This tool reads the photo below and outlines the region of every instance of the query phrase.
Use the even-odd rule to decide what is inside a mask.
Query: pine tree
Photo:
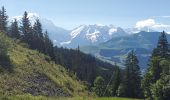
[[[160,36],[158,41],[157,48],[154,49],[152,56],[160,56],[162,58],[167,58],[170,53],[169,51],[169,47],[168,42],[166,37],[166,33],[163,31]]]
[[[7,24],[8,22],[7,21],[8,17],[6,13],[6,9],[4,7],[3,5],[0,11],[0,30],[7,33]]]
[[[169,65],[170,67],[169,59],[170,57],[169,52],[168,41],[167,41],[165,32],[163,31],[160,36],[158,41],[157,48],[154,49],[153,52],[151,60],[150,60],[148,68],[146,72],[142,81],[142,87],[144,92],[144,96],[148,99],[155,100],[167,100],[165,99],[169,98],[169,92],[168,94],[170,87],[170,78],[168,78],[169,76]]]
[[[123,89],[124,89],[122,93],[124,93],[123,96],[128,97],[140,97],[140,93],[141,95],[140,90],[141,92],[140,85],[141,78],[140,74],[141,76],[140,68],[138,64],[138,60],[134,52],[135,51],[133,51],[129,53],[126,59],[125,64],[125,74],[124,79],[122,85],[123,85]]]
[[[33,38],[33,42],[32,49],[36,49],[43,53],[45,53],[45,47],[44,40],[44,36],[42,30],[42,26],[39,20],[38,18],[34,24],[33,29],[33,33],[34,37]]]
[[[170,62],[167,60],[163,60],[160,62],[160,66],[161,66],[163,70],[162,69],[161,78],[160,76],[159,80],[155,81],[157,82],[151,86],[152,95],[154,100],[168,100],[170,97]]]
[[[115,64],[115,69],[113,75],[114,73],[114,79],[112,85],[113,83],[112,92],[113,97],[114,96],[118,93],[116,93],[120,84],[121,78],[120,68],[116,65]]]
[[[142,81],[142,85],[141,83],[144,92],[144,96],[152,100],[153,99],[152,94],[151,88],[152,84],[153,84],[160,78],[161,70],[160,61],[161,61],[160,57],[152,57],[152,59],[150,60],[148,68],[146,72]]]
[[[25,11],[22,19],[22,24],[21,29],[23,38],[22,39],[22,40],[30,45],[32,40],[32,35],[33,37],[31,25],[28,17],[28,13],[26,12]]]
[[[45,54],[49,55],[52,59],[55,59],[54,54],[53,42],[51,41],[48,35],[48,32],[46,30],[44,37],[45,50]]]
[[[13,23],[12,21],[9,31],[9,36],[13,37],[14,38],[19,39],[20,38],[20,34],[17,20],[15,19]]]

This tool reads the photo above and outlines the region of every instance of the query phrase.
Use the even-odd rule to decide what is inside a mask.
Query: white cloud
[[[166,24],[159,23],[154,20],[156,19],[145,19],[147,20],[142,20],[137,22],[135,28],[137,28],[137,29],[142,31],[148,29],[149,31],[149,29],[157,31],[161,31],[165,30],[166,31],[170,31],[170,25]]]
[[[154,19],[149,19],[140,21],[137,22],[135,27],[140,29],[141,28],[150,27],[156,24]]]
[[[153,16],[153,18],[170,18],[169,14],[168,16]]]

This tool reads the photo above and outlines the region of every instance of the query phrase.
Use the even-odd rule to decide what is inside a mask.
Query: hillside
[[[102,61],[89,54],[86,54],[82,52],[81,53],[78,47],[76,50],[72,49],[62,48],[54,47],[54,54],[56,59],[56,63],[61,65],[65,67],[67,69],[72,73],[76,73],[78,79],[79,79],[84,82],[84,81],[89,83],[92,87],[94,80],[95,80],[97,76],[102,76],[107,82],[110,79],[114,69],[115,69],[115,66],[113,65]]]
[[[85,95],[86,93],[85,88],[84,86],[79,83],[81,82],[76,81],[75,77],[70,77],[67,71],[63,67],[52,62],[51,61],[49,57],[36,51],[28,49],[25,44],[21,43],[18,41],[7,37],[2,33],[0,33],[0,36],[1,44],[5,44],[7,47],[7,57],[9,57],[9,63],[11,64],[0,66],[0,95],[15,95],[30,94],[34,95],[53,96],[63,96],[65,97]]]
[[[88,53],[92,54],[101,59],[105,61],[111,62],[111,63],[115,62],[119,64],[121,66],[123,66],[124,62],[125,59],[127,54],[132,50],[134,50],[137,55],[138,58],[140,62],[139,63],[142,70],[145,70],[148,63],[148,60],[152,52],[153,48],[155,48],[160,34],[160,32],[148,32],[142,31],[138,33],[125,36],[115,37],[108,41],[100,44],[96,46],[85,46],[80,48],[80,50],[86,53]],[[170,36],[168,33],[167,36],[168,41],[170,41]]]

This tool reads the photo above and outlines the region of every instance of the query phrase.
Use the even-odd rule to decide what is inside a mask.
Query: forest
[[[85,87],[85,91],[87,91],[99,97],[122,97],[143,99],[154,100],[168,100],[170,97],[170,45],[167,40],[166,36],[166,32],[161,32],[157,43],[157,47],[152,51],[152,54],[149,60],[146,72],[142,73],[141,72],[138,58],[133,50],[127,54],[126,60],[124,62],[124,68],[119,67],[116,63],[113,65],[107,62],[102,61],[95,57],[89,54],[86,54],[80,51],[79,46],[77,46],[77,49],[71,49],[60,47],[54,46],[48,35],[48,30],[43,31],[41,22],[38,18],[32,26],[28,17],[28,13],[24,12],[21,23],[20,25],[16,19],[11,22],[8,22],[8,16],[4,7],[1,7],[0,12],[0,31],[4,34],[0,36],[2,37],[4,35],[10,39],[12,39],[16,44],[21,46],[38,52],[45,55],[45,62],[53,62],[58,65],[63,66],[69,76],[72,77],[75,81],[79,81]],[[10,56],[8,53],[8,41],[5,37],[0,40],[0,73],[11,73],[15,74],[15,68],[12,61]],[[25,93],[29,93],[36,96],[39,95],[44,95],[40,93],[35,95],[33,92],[25,91]],[[0,88],[1,94],[5,93]],[[8,89],[4,91],[9,91]],[[31,59],[30,62],[31,65]]]

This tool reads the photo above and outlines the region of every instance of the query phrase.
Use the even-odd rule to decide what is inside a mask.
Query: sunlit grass
[[[25,95],[18,95],[14,96],[0,96],[0,100],[2,99],[3,100],[141,100],[139,99],[128,98],[114,97],[101,97],[99,98],[95,97],[97,98],[91,97],[78,97],[68,98],[62,97],[64,98],[60,97],[49,97],[39,96]]]
[[[8,72],[5,70],[0,70],[0,95],[2,94],[5,95],[23,95],[25,94],[25,90],[33,86],[37,86],[37,88],[42,88],[36,85],[38,84],[31,82],[33,83],[29,83],[26,79],[28,79],[28,77],[32,77],[40,73],[44,75],[50,79],[46,82],[46,86],[51,83],[60,88],[66,93],[70,94],[72,96],[83,96],[87,94],[87,91],[85,90],[85,86],[83,85],[78,81],[73,76],[71,77],[68,72],[65,68],[59,65],[57,65],[53,62],[51,61],[49,57],[43,54],[42,54],[35,50],[31,50],[27,48],[24,46],[20,45],[20,43],[16,43],[16,40],[9,38],[4,35],[3,37],[1,35],[0,39],[1,40],[5,40],[4,42],[9,44],[8,47],[8,55],[10,59],[11,65],[13,68],[13,72]],[[41,91],[41,93],[46,93],[43,91]],[[0,35],[4,34],[2,33],[0,33]],[[28,96],[28,98],[32,98],[30,97]],[[52,90],[53,89],[49,90],[52,91]],[[47,95],[47,94],[48,93],[44,94]]]

